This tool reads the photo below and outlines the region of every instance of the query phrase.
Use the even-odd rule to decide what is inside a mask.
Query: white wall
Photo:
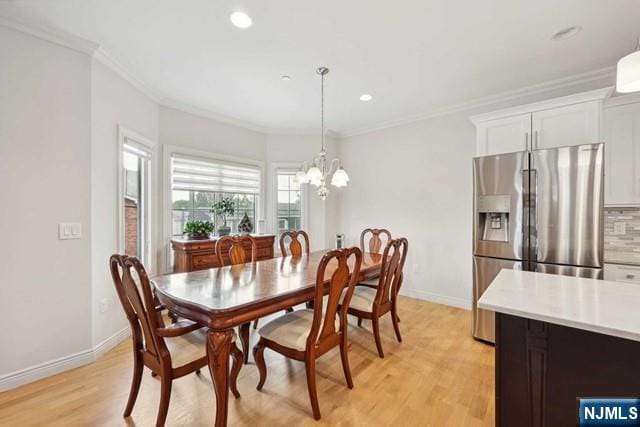
[[[91,173],[92,177],[91,200],[92,230],[92,280],[93,346],[97,345],[128,325],[113,285],[108,266],[109,255],[119,251],[118,196],[119,153],[118,142],[118,125],[122,125],[144,136],[151,141],[158,141],[158,107],[156,103],[140,92],[100,62],[94,60],[92,71],[92,135],[91,139],[92,147]],[[157,224],[152,229],[153,241],[157,240]],[[105,311],[101,313],[101,304]],[[156,193],[155,198],[157,204],[158,198]]]
[[[160,107],[159,132],[161,143],[211,152],[224,155],[243,157],[256,160],[264,160],[266,155],[265,135],[262,133],[223,123],[212,119],[191,114],[171,108]]]
[[[91,79],[91,59],[86,55],[0,26],[0,183],[0,198],[3,202],[0,212],[1,258],[0,311],[6,325],[0,329],[0,376],[34,365],[82,351],[91,346],[91,220],[90,216],[91,154]],[[57,240],[59,222],[81,222],[83,235],[80,240]]]
[[[394,237],[406,237],[409,241],[409,250],[405,273],[404,294],[460,306],[468,306],[471,296],[471,176],[471,158],[474,153],[474,129],[466,114],[456,114],[341,140],[339,151],[351,180],[340,196],[339,219],[339,230],[347,236],[347,244],[358,245],[360,231],[368,227],[388,228]]]

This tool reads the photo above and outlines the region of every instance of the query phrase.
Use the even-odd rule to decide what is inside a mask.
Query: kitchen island
[[[577,425],[577,397],[631,397],[640,395],[640,285],[505,269],[500,272],[478,302],[480,308],[496,312],[496,382],[496,426],[566,426]]]

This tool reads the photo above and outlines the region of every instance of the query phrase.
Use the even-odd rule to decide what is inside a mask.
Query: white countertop
[[[640,341],[640,286],[634,284],[572,277],[503,269],[480,298],[477,304],[480,308],[517,316],[638,341]]]

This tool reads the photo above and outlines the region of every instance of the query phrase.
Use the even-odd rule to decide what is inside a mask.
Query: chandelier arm
[[[331,160],[330,167],[328,172],[327,175],[331,175],[337,171],[339,169],[340,165],[340,160],[337,158],[335,158]]]

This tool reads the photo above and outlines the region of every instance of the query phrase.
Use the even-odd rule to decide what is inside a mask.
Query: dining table
[[[317,268],[329,249],[296,256],[289,256],[192,272],[156,276],[152,279],[158,299],[170,312],[208,327],[206,349],[216,400],[215,427],[227,426],[229,383],[229,358],[234,335],[233,328],[241,327],[240,337],[247,355],[248,349],[249,324],[254,320],[314,300],[315,294]],[[358,282],[376,277],[381,271],[382,254],[364,252]],[[338,264],[331,262],[326,269],[323,281],[327,293],[330,279]],[[350,257],[350,271],[353,270],[354,257]]]

